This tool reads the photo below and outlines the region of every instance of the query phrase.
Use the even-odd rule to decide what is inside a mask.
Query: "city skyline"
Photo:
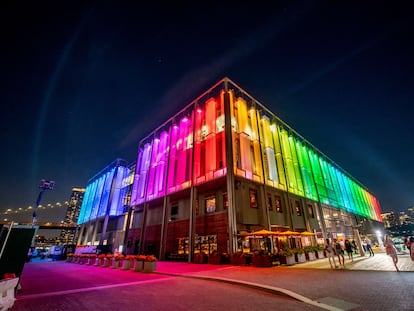
[[[2,154],[3,171],[0,190],[0,211],[34,205],[37,197],[39,179],[55,180],[55,190],[45,192],[41,204],[69,199],[72,187],[85,187],[89,179],[116,158],[123,158],[129,162],[135,161],[139,141],[177,109],[183,108],[202,91],[225,76],[246,88],[257,99],[353,176],[378,198],[383,211],[400,211],[414,205],[413,178],[414,169],[410,156],[414,150],[410,135],[414,130],[410,115],[413,92],[413,46],[407,39],[413,27],[411,13],[402,6],[385,6],[354,2],[343,4],[289,2],[253,7],[211,5],[201,10],[191,6],[169,4],[163,7],[118,6],[110,2],[85,2],[66,7],[50,4],[29,4],[23,9],[12,3],[8,4],[2,22],[8,31],[4,35],[6,48],[1,51],[5,80],[2,100],[5,104],[3,140],[8,150]]]

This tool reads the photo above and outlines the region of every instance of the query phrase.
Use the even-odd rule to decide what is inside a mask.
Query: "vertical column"
[[[268,168],[269,166],[266,159],[268,159],[267,154],[265,154],[265,147],[266,141],[264,132],[263,127],[263,123],[261,124],[258,122],[264,122],[260,115],[260,112],[256,110],[256,124],[258,139],[258,144],[260,157],[258,160],[263,164],[260,165],[262,178],[263,182],[261,186],[262,200],[263,203],[261,205],[264,219],[266,223],[265,226],[269,231],[271,227],[270,219],[269,210],[267,206],[267,188],[266,183],[269,175],[265,168],[266,167]]]
[[[165,146],[165,151],[164,149],[166,159],[166,163],[163,184],[164,191],[163,206],[163,215],[161,233],[160,249],[159,254],[160,259],[165,259],[166,240],[168,235],[168,220],[167,215],[168,217],[168,211],[167,209],[170,204],[169,197],[167,193],[168,181],[169,173],[168,175],[169,170],[170,160],[170,154],[171,148],[168,147],[171,141],[170,139],[169,139]],[[172,137],[171,136],[173,129],[173,124],[170,125],[168,137]]]
[[[163,216],[162,221],[161,236],[160,247],[159,256],[161,260],[166,260],[165,255],[166,241],[168,233],[168,229],[167,231],[168,225],[168,213],[167,208],[169,205],[169,197],[166,195],[164,195],[163,202]]]
[[[234,168],[233,157],[232,134],[231,118],[230,103],[230,96],[228,88],[228,80],[225,80],[225,89],[223,93],[224,108],[225,116],[225,144],[226,152],[227,174],[227,188],[229,205],[228,210],[228,218],[229,250],[230,256],[237,251],[237,223],[235,203],[234,180]]]
[[[194,173],[194,152],[195,154],[194,148],[191,148],[191,160],[192,158],[191,164],[187,162],[187,165],[191,165],[191,170],[189,175],[191,183],[190,203],[190,207],[189,228],[189,251],[188,262],[192,262],[194,255],[195,233],[195,201],[197,190],[195,186],[194,187],[195,182]],[[196,126],[193,126],[193,134],[192,132],[193,142],[195,136]],[[194,125],[197,113],[193,113],[193,118],[192,123]],[[197,109],[197,103],[195,103],[194,111],[198,110]],[[193,145],[194,147],[194,141]]]
[[[81,227],[80,227],[78,239],[76,243],[76,244],[80,245],[78,244],[82,244],[82,236],[84,235],[85,227],[85,223],[82,223]]]
[[[111,181],[111,185],[110,192],[107,205],[106,208],[105,217],[100,240],[99,245],[103,245],[103,241],[104,241],[106,236],[107,226],[109,219],[111,204],[112,201],[114,196],[116,185],[117,178],[119,173],[118,170],[119,167],[116,167],[114,171],[114,175],[111,174],[112,179]]]

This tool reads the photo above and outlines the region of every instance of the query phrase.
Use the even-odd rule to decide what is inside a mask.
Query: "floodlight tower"
[[[37,219],[37,211],[40,204],[41,199],[44,191],[47,190],[53,190],[53,188],[55,183],[56,182],[43,179],[41,180],[40,181],[39,187],[40,191],[36,202],[35,208],[33,214],[33,218],[32,227],[35,226]]]

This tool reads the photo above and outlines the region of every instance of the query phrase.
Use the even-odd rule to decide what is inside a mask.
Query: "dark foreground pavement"
[[[157,273],[145,273],[98,267],[62,262],[32,262],[25,265],[21,280],[21,288],[16,295],[17,300],[12,310],[178,310],[325,310],[414,310],[414,300],[412,296],[414,285],[413,263],[407,258],[400,256],[400,265],[402,272],[395,272],[390,258],[381,253],[371,258],[365,257],[355,258],[354,263],[346,263],[345,269],[330,269],[326,259],[287,267],[283,266],[267,268],[243,266],[196,264],[169,262],[157,262]]]

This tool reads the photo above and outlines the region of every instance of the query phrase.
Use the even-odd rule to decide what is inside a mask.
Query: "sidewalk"
[[[59,297],[85,297],[82,301],[85,310],[92,310],[85,307],[91,302],[86,297],[103,295],[107,299],[107,291],[114,291],[118,288],[137,286],[147,286],[148,282],[180,280],[197,280],[209,287],[218,282],[230,284],[230,286],[241,286],[269,293],[277,296],[287,296],[309,305],[309,309],[332,310],[414,310],[414,301],[408,299],[414,286],[414,264],[407,255],[399,255],[399,266],[402,272],[396,272],[391,259],[385,253],[377,253],[372,257],[357,256],[351,264],[346,260],[345,269],[330,269],[327,258],[290,266],[278,266],[267,268],[248,266],[197,264],[177,262],[158,262],[156,272],[148,274],[116,269],[106,269],[104,274],[102,268],[63,262],[33,262],[26,265],[21,279],[22,289],[16,293],[17,300],[12,310],[25,310],[30,301],[52,304]],[[79,308],[78,301],[74,300],[73,305],[68,304],[65,308],[52,310],[69,310]],[[163,299],[168,299],[169,293],[165,290]],[[115,295],[112,299],[117,300]]]
[[[354,261],[352,262],[349,260],[347,255],[345,253],[345,269],[352,270],[382,271],[396,271],[392,261],[391,257],[387,255],[383,252],[375,252],[375,255],[371,257],[367,255],[366,256],[354,255]],[[414,272],[414,261],[412,261],[408,253],[400,253],[398,256],[398,262],[397,266],[401,272]],[[330,269],[330,265],[328,259],[324,258],[319,260],[311,261],[291,266],[293,268],[327,269]],[[338,259],[339,258],[335,257],[335,261],[338,266]]]

